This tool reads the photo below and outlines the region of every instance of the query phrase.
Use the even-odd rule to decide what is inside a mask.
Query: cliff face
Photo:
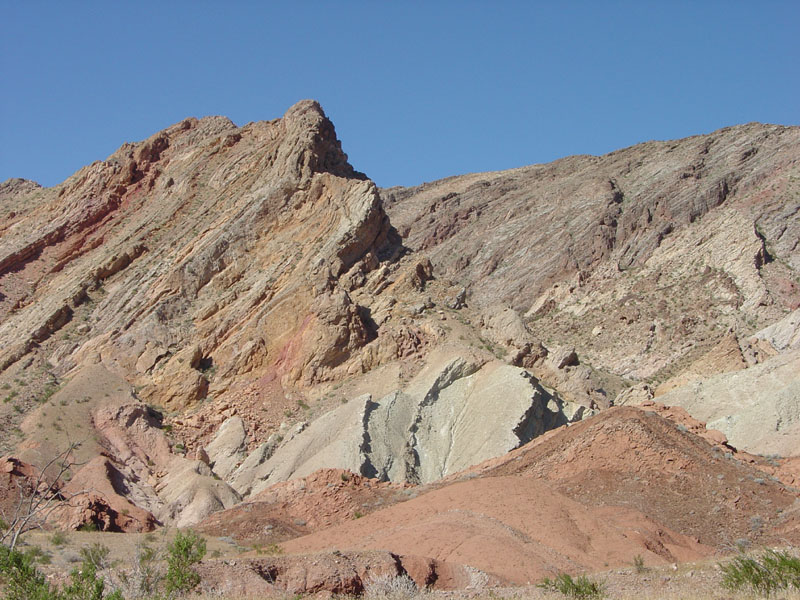
[[[8,182],[2,190],[3,225],[0,246],[0,344],[3,369],[29,355],[44,355],[59,376],[79,365],[101,363],[142,388],[141,395],[158,404],[179,407],[207,396],[211,371],[224,389],[235,376],[272,369],[279,378],[308,385],[323,378],[370,338],[359,309],[336,284],[340,277],[355,266],[366,274],[397,253],[399,245],[381,205],[376,187],[348,164],[332,125],[316,102],[304,101],[291,108],[282,119],[236,127],[225,118],[188,119],[138,144],[126,144],[106,160],[86,167],[59,186],[45,190],[22,181]],[[328,346],[324,353],[308,347],[313,342]],[[285,352],[290,339],[296,352]]]

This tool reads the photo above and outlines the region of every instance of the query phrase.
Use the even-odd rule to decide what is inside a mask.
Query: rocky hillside
[[[695,558],[730,543],[730,538],[776,539],[793,535],[792,504],[797,495],[795,464],[780,457],[796,455],[800,447],[800,128],[745,124],[683,141],[648,142],[607,155],[570,157],[551,164],[451,178],[412,188],[381,189],[350,165],[332,124],[316,102],[302,100],[279,119],[238,126],[221,117],[188,119],[141,142],[124,145],[106,160],[85,167],[59,186],[47,189],[22,179],[0,183],[0,445],[9,486],[30,482],[41,469],[68,447],[74,464],[58,486],[65,495],[94,490],[53,515],[67,529],[91,522],[108,531],[146,531],[163,524],[201,526],[223,534],[254,511],[270,523],[255,539],[269,543],[320,534],[312,540],[287,543],[287,550],[334,548],[343,516],[403,503],[359,527],[351,551],[374,551],[382,543],[370,528],[391,525],[401,531],[410,514],[429,515],[403,535],[398,552],[408,556],[423,531],[450,531],[456,525],[441,515],[477,511],[474,545],[451,555],[448,544],[459,545],[458,535],[422,557],[464,575],[488,540],[519,530],[521,558],[536,539],[530,527],[504,521],[525,497],[538,497],[545,515],[565,510],[588,539],[613,540],[608,560],[625,561],[644,547],[664,560]],[[597,558],[568,542],[516,570],[480,564],[498,580],[516,581],[539,576],[549,568],[598,568]],[[682,406],[708,428],[678,410],[659,407],[679,426],[644,415],[654,412],[654,402]],[[716,514],[719,536],[703,528],[702,515]],[[688,514],[673,513],[677,492],[693,507]],[[658,473],[670,473],[671,487],[655,486]],[[643,537],[614,533],[636,523]],[[776,455],[766,462],[734,449]],[[759,517],[758,532],[748,531],[747,518]],[[613,405],[643,405],[648,412]]]
[[[601,156],[578,156],[509,171],[455,177],[412,188],[392,188],[383,191],[387,211],[409,247],[430,256],[436,274],[466,287],[468,301],[483,308],[505,303],[524,315],[541,339],[572,343],[593,366],[630,379],[662,380],[689,359],[715,346],[730,329],[740,336],[750,335],[800,306],[800,128],[752,124],[724,129],[711,134],[669,142],[649,142]]]

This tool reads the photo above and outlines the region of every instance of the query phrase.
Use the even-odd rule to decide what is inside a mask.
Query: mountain
[[[0,184],[0,416],[7,486],[52,475],[52,460],[69,449],[72,462],[59,490],[81,498],[53,514],[53,521],[71,530],[89,522],[108,531],[147,531],[162,525],[199,526],[216,535],[250,536],[238,526],[256,513],[273,525],[255,540],[295,551],[338,547],[344,535],[355,558],[385,545],[374,528],[397,527],[398,556],[449,571],[454,582],[476,567],[499,581],[525,582],[552,569],[596,569],[603,564],[567,531],[573,525],[616,565],[644,552],[655,562],[702,557],[742,539],[765,544],[796,535],[796,461],[800,432],[800,128],[750,124],[671,142],[649,142],[599,157],[578,156],[509,171],[458,176],[409,188],[381,189],[350,165],[332,124],[317,102],[303,100],[281,118],[238,127],[223,117],[184,120],[142,142],[130,143],[50,189],[17,178]],[[513,568],[478,560],[488,539],[500,544],[508,532],[520,539],[518,565]],[[544,514],[566,514],[563,528],[533,530],[512,520],[533,518],[521,500],[534,497]],[[457,535],[447,513],[475,512],[473,548]],[[528,561],[532,547],[554,536],[565,542]],[[413,559],[423,533],[433,531],[438,542]],[[371,513],[357,526],[343,521],[355,512]]]

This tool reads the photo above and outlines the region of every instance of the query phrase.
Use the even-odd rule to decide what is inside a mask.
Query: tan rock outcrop
[[[487,363],[445,352],[431,355],[425,368],[403,388],[376,400],[368,394],[354,399],[315,420],[309,427],[276,449],[270,457],[259,464],[254,462],[246,473],[242,468],[236,474],[236,485],[241,494],[256,494],[277,482],[304,477],[321,468],[338,468],[387,481],[431,482],[517,447],[550,429],[585,417],[592,412],[584,407],[567,403],[545,391],[534,377],[524,370],[495,361]]]
[[[783,456],[796,456],[800,451],[800,351],[791,351],[744,370],[720,374],[676,388],[658,398],[658,402],[668,405],[679,405],[695,418],[707,423],[708,427],[722,431],[735,447],[757,454],[777,454]]]

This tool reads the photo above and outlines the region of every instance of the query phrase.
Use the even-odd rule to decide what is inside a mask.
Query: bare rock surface
[[[645,143],[600,157],[578,156],[513,170],[453,177],[415,187],[384,189],[386,209],[408,246],[429,256],[437,274],[466,289],[467,303],[484,308],[501,302],[526,315],[537,337],[575,347],[579,356],[594,367],[634,380],[659,378],[663,381],[718,343],[730,327],[747,335],[772,323],[800,304],[797,243],[800,238],[797,195],[800,170],[800,128],[747,124],[681,140]]]
[[[359,593],[369,572],[408,573],[417,581],[458,588],[495,580],[525,582],[557,570],[576,571],[629,562],[639,553],[653,564],[704,556],[739,543],[797,542],[797,456],[760,458],[740,450],[792,456],[800,445],[797,378],[800,293],[800,128],[750,124],[676,141],[649,142],[598,157],[580,156],[508,171],[454,177],[412,188],[381,190],[350,165],[330,121],[315,101],[301,101],[276,120],[237,126],[224,117],[188,118],[141,142],[130,143],[50,189],[18,178],[0,184],[0,447],[2,481],[25,487],[54,456],[72,447],[69,492],[87,491],[58,521],[66,529],[92,522],[105,531],[144,531],[160,525],[187,526],[296,550],[331,550],[323,555],[273,557],[217,566],[214,594],[231,583],[272,593]],[[0,489],[4,510],[12,498]]]
[[[215,474],[223,479],[228,479],[233,472],[246,458],[246,432],[243,420],[238,415],[225,420],[217,431],[213,440],[205,449],[210,464]]]
[[[58,187],[31,191],[42,197],[34,208],[8,222],[0,239],[1,344],[0,365],[5,368],[46,344],[56,368],[62,374],[79,365],[101,363],[140,387],[143,399],[179,408],[197,402],[211,392],[224,393],[234,376],[263,371],[270,365],[287,384],[310,384],[323,378],[369,340],[357,306],[335,284],[337,278],[359,263],[367,273],[393,252],[397,242],[381,206],[376,187],[349,166],[332,125],[316,102],[304,101],[291,108],[282,119],[236,127],[225,118],[188,119],[140,143],[125,145],[108,159],[86,167]],[[221,386],[209,380],[213,368]]]
[[[199,567],[202,583],[201,589],[209,594],[239,596],[282,597],[288,594],[317,594],[325,596],[346,594],[353,595],[363,594],[372,581],[403,576],[410,577],[420,589],[443,590],[477,588],[472,582],[480,581],[482,587],[499,582],[474,569],[416,556],[400,556],[386,551],[336,552],[263,558],[247,558],[236,561],[222,561],[206,562]]]
[[[715,375],[680,387],[658,397],[658,401],[665,404],[681,406],[697,418],[707,422],[708,426],[723,431],[733,445],[753,453],[792,456],[800,455],[800,352],[795,350],[774,357],[749,369]]]
[[[778,351],[794,350],[800,348],[800,308],[795,310],[779,321],[754,334],[754,340],[762,340],[767,342]]]
[[[427,483],[513,449],[548,430],[584,416],[589,410],[581,406],[573,407],[548,393],[526,370],[496,362],[483,363],[446,352],[431,356],[424,369],[403,388],[375,401],[367,395],[355,399],[316,420],[305,430],[277,449],[272,456],[254,469],[248,480],[237,472],[237,484],[242,493],[257,493],[275,482],[306,476],[321,468],[340,468],[383,480]]]
[[[241,500],[239,494],[224,482],[216,478],[210,468],[202,462],[176,458],[171,466],[168,474],[159,481],[156,491],[165,504],[160,516],[163,521],[171,522],[180,528],[194,525],[213,512],[232,507]]]

